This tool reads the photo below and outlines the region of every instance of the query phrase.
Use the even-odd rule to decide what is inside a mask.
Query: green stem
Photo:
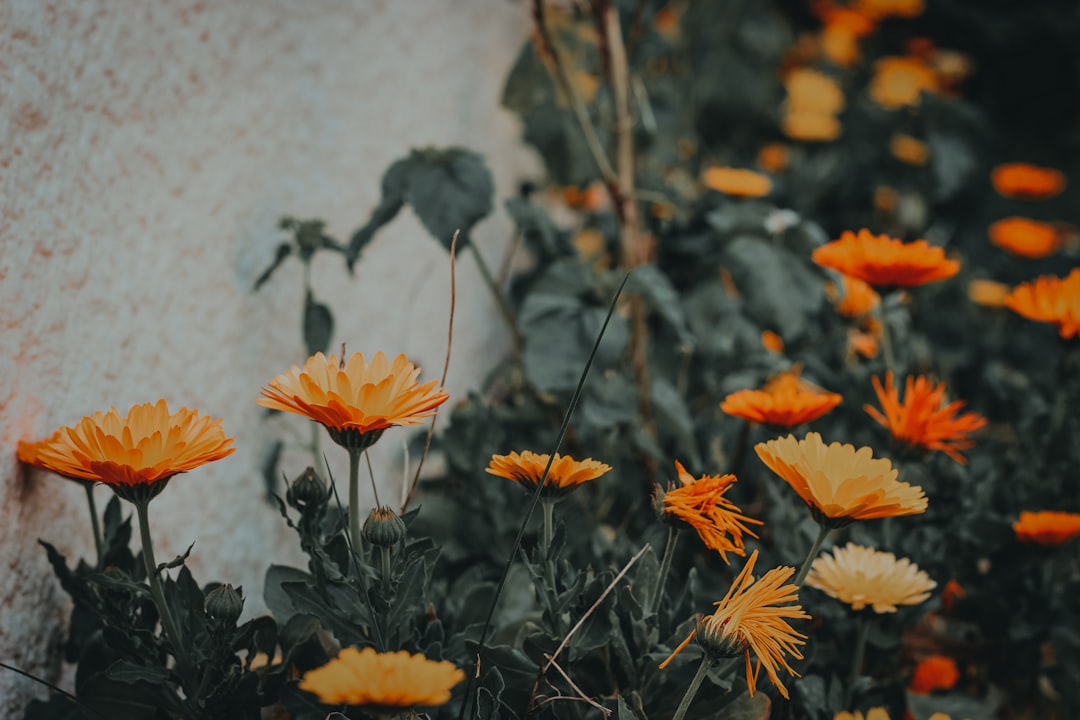
[[[855,685],[858,678],[860,676],[865,656],[865,651],[870,628],[870,621],[864,614],[859,621],[858,633],[853,658],[852,665],[846,689],[844,707],[850,707],[854,696]]]
[[[825,541],[830,531],[827,525],[823,523],[819,525],[819,533],[805,559],[798,571],[792,583],[801,588],[801,587],[811,567],[813,562]]]
[[[359,544],[361,537],[361,530],[359,492],[359,466],[362,453],[360,449],[349,448],[349,504],[348,508],[349,518],[350,540],[354,548],[354,552],[358,552]]]
[[[708,655],[705,655],[697,671],[678,706],[671,720],[682,720],[689,708],[710,668],[712,662]]]
[[[651,595],[647,613],[653,613],[657,612],[660,606],[664,588],[666,583],[666,578],[669,573],[678,537],[678,529],[669,525],[665,548],[653,594]]]
[[[881,343],[883,352],[886,369],[893,372],[896,365],[891,338],[884,310],[885,298],[882,297],[878,306],[878,315],[881,325],[882,339]]]
[[[95,544],[97,559],[96,567],[101,569],[105,558],[105,549],[95,500],[93,494],[93,484],[89,482],[83,482],[86,493]]]
[[[470,243],[471,248],[483,281],[493,296],[500,314],[503,318],[511,331],[515,356],[520,357],[523,351],[523,337],[516,321],[513,311],[508,304],[489,267],[475,244]]]
[[[391,551],[389,547],[382,546],[379,548],[380,566],[380,572],[385,587],[389,592],[391,580]]]
[[[542,501],[543,517],[542,549],[545,560],[545,582],[554,628],[557,634],[562,634],[561,622],[557,600],[558,596],[555,578],[555,560],[552,556],[552,546],[554,523],[554,501],[546,499]]]

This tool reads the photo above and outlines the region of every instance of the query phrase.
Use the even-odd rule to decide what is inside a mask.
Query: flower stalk
[[[542,501],[543,517],[542,552],[544,556],[545,578],[546,591],[555,631],[560,634],[562,632],[557,600],[558,595],[555,579],[555,560],[552,556],[552,548],[554,525],[554,500],[545,499]]]
[[[792,583],[801,588],[805,579],[811,568],[813,563],[826,539],[831,530],[826,523],[819,523],[819,532],[806,557],[799,569]]]
[[[678,529],[669,525],[665,548],[660,567],[655,587],[650,598],[647,614],[656,613],[659,609],[668,573],[669,574],[674,552],[678,539]]]
[[[853,657],[852,665],[845,693],[844,707],[850,707],[854,696],[856,682],[861,674],[870,627],[870,620],[863,612],[858,621],[857,637]]]
[[[671,720],[682,720],[686,714],[712,664],[712,660],[706,653],[703,657],[700,665],[678,706]]]
[[[360,508],[359,495],[359,468],[360,460],[363,450],[355,447],[349,447],[349,507],[348,505],[350,539],[356,552],[361,536]]]
[[[100,569],[103,565],[105,556],[105,549],[95,500],[93,494],[93,483],[89,482],[82,482],[86,493],[95,545],[97,561],[96,567]]]

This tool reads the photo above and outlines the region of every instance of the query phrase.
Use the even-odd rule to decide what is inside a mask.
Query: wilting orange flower
[[[912,165],[925,165],[929,158],[929,149],[926,143],[908,135],[894,134],[890,141],[890,152],[894,157],[903,162]]]
[[[849,542],[845,547],[835,547],[832,555],[824,553],[814,560],[805,583],[822,591],[858,611],[870,606],[876,613],[895,613],[898,605],[914,605],[926,601],[936,584],[927,574],[906,558],[898,560],[894,554],[883,552]]]
[[[841,395],[818,390],[800,379],[798,370],[778,375],[761,390],[744,390],[729,394],[721,404],[721,410],[729,415],[757,423],[781,427],[791,427],[812,421],[835,408],[843,400]]]
[[[444,661],[433,661],[420,654],[412,655],[405,651],[379,653],[369,646],[360,650],[348,647],[327,664],[306,673],[300,681],[300,689],[316,695],[321,703],[330,705],[373,706],[384,708],[406,708],[443,705],[450,700],[452,688],[466,678],[464,672],[451,663]]]
[[[876,707],[868,710],[865,716],[859,711],[842,711],[835,714],[833,720],[890,720],[890,716],[884,707]]]
[[[762,168],[771,173],[777,173],[781,172],[787,168],[789,161],[790,151],[788,146],[782,143],[775,142],[764,145],[759,151],[757,157],[757,162]]]
[[[1042,258],[1052,254],[1058,250],[1061,244],[1057,228],[1051,224],[1021,217],[1009,217],[992,223],[988,230],[989,238],[993,244],[1013,254],[1032,259]]]
[[[591,458],[580,461],[556,453],[542,491],[542,497],[559,497],[574,489],[580,484],[597,479],[613,468]],[[494,455],[485,472],[517,482],[528,490],[534,490],[539,483],[550,458],[550,454],[539,454],[529,451],[524,451],[520,453],[512,452],[507,455]]]
[[[969,282],[968,289],[968,297],[975,303],[982,306],[992,308],[1000,308],[1005,306],[1006,300],[1012,289],[1006,284],[984,279],[976,279]]]
[[[772,182],[769,177],[747,169],[724,167],[713,167],[706,170],[703,174],[703,183],[710,188],[729,195],[744,197],[760,197],[768,194],[772,187]]]
[[[991,176],[992,184],[997,193],[1005,197],[1032,200],[1039,200],[1051,198],[1061,193],[1066,185],[1066,179],[1063,173],[1057,169],[1040,167],[1026,163],[1008,163],[994,167]]]
[[[908,688],[915,693],[926,694],[936,690],[950,690],[955,686],[961,675],[953,658],[941,655],[933,655],[919,662],[915,669]]]
[[[1046,546],[1055,546],[1063,544],[1080,535],[1080,514],[1056,511],[1041,511],[1037,512],[1023,511],[1013,528],[1018,540],[1027,543],[1034,543]]]
[[[946,259],[942,248],[933,246],[922,240],[906,243],[883,234],[874,236],[868,229],[862,229],[857,234],[851,231],[844,231],[839,239],[817,248],[812,256],[813,261],[819,265],[837,270],[843,274],[858,278],[877,287],[899,286],[912,287],[951,277],[959,272],[960,262]]]
[[[845,97],[838,83],[831,77],[815,69],[801,67],[794,69],[787,73],[783,80],[787,95],[787,104],[790,109],[801,111],[829,114],[839,113],[845,106]]]
[[[77,425],[61,427],[47,439],[33,443],[20,443],[19,456],[21,460],[52,471],[67,477],[105,483],[123,498],[131,501],[148,500],[161,491],[172,476],[228,456],[235,451],[221,427],[221,422],[184,407],[170,415],[165,399],[156,402],[134,405],[124,417],[115,408],[86,417]]]
[[[706,546],[720,553],[725,562],[729,562],[727,552],[741,556],[745,555],[743,535],[758,536],[747,527],[747,523],[761,525],[762,521],[744,516],[738,507],[724,496],[729,487],[736,482],[736,477],[730,474],[719,476],[704,475],[695,480],[677,460],[676,467],[681,485],[663,494],[662,504],[665,521],[685,524],[694,529]]]
[[[354,353],[343,364],[334,353],[327,358],[320,352],[307,360],[303,368],[293,365],[287,373],[278,375],[262,391],[262,397],[257,400],[258,405],[305,416],[325,426],[334,442],[353,449],[361,449],[371,446],[389,427],[421,424],[422,420],[433,415],[450,396],[433,380],[421,385],[417,380],[420,372],[402,353],[390,364],[385,355],[379,351],[368,364],[362,353]]]
[[[1019,285],[1007,297],[1005,303],[1011,310],[1029,319],[1056,325],[1060,336],[1065,339],[1080,335],[1080,268],[1076,268],[1064,279],[1051,276],[1042,276],[1031,282]]]
[[[968,594],[956,579],[950,579],[943,588],[941,595],[941,601],[942,609],[947,613],[952,612],[955,607],[957,601],[965,597]]]
[[[782,337],[770,330],[764,330],[761,335],[762,345],[771,352],[778,354],[783,353],[784,347],[784,343]]]
[[[836,443],[826,445],[818,433],[811,432],[801,441],[791,435],[755,445],[755,450],[765,465],[782,478],[795,490],[819,520],[838,528],[854,521],[922,513],[926,510],[927,500],[922,488],[897,481],[898,471],[887,458],[873,458],[873,450],[867,446],[856,450],[853,445]]]
[[[946,402],[946,384],[942,382],[936,385],[926,376],[909,376],[906,381],[903,401],[900,400],[898,388],[894,384],[893,372],[887,371],[885,377],[885,388],[878,377],[871,379],[883,413],[870,405],[864,405],[865,411],[880,424],[887,428],[895,439],[910,446],[922,448],[928,451],[939,450],[963,465],[967,461],[958,451],[975,446],[968,438],[968,434],[985,426],[988,420],[975,413],[957,414],[964,405],[964,401]]]
[[[825,285],[826,296],[833,302],[836,309],[842,316],[850,318],[860,318],[870,314],[880,303],[880,296],[869,284],[862,280],[842,274],[839,289],[834,283],[830,282]]]
[[[784,605],[798,601],[798,587],[788,582],[794,574],[794,567],[779,567],[769,570],[756,581],[752,574],[758,555],[755,550],[723,599],[715,604],[717,608],[713,615],[699,619],[696,628],[661,665],[662,670],[696,636],[706,653],[716,657],[728,657],[737,653],[744,653],[748,688],[751,696],[755,695],[758,676],[763,665],[772,683],[786,699],[790,695],[777,674],[781,667],[793,676],[800,677],[789,664],[785,655],[803,659],[798,646],[804,645],[806,636],[793,630],[787,620],[810,619],[799,605]],[[751,652],[757,657],[756,667],[751,665]]]
[[[938,88],[937,74],[923,59],[909,56],[892,56],[882,58],[875,63],[874,72],[869,91],[872,99],[884,108],[893,110],[906,106],[915,106],[919,104],[922,92],[935,92]]]

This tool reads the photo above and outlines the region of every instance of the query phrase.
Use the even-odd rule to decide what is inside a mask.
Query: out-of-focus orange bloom
[[[941,596],[941,601],[942,609],[947,613],[951,613],[955,608],[956,602],[965,597],[967,593],[961,585],[954,579],[950,579],[943,588]]]
[[[996,192],[1004,197],[1031,200],[1039,200],[1051,198],[1061,193],[1066,185],[1066,178],[1060,170],[1036,166],[1028,163],[1007,163],[996,166],[991,173],[991,182]]]
[[[917,664],[908,688],[914,693],[925,694],[938,690],[948,690],[953,688],[959,679],[960,674],[954,659],[941,655],[931,655]]]
[[[764,347],[771,352],[779,354],[783,353],[784,347],[783,339],[776,333],[770,330],[764,330],[761,335],[761,340]]]
[[[895,211],[899,202],[899,193],[895,188],[887,186],[877,186],[874,191],[873,202],[875,209],[883,213],[891,213]]]
[[[912,287],[951,277],[959,272],[960,262],[947,259],[942,248],[930,245],[924,240],[905,243],[884,235],[874,235],[865,228],[856,233],[846,230],[839,239],[817,248],[811,258],[817,264],[863,280],[877,287]]]
[[[968,297],[975,303],[984,307],[993,308],[1000,308],[1005,306],[1006,299],[1011,291],[1010,286],[999,282],[982,279],[971,280],[968,286]]]
[[[849,5],[839,5],[829,0],[819,0],[811,3],[811,10],[826,28],[844,29],[857,38],[867,37],[877,31],[878,24],[874,18],[860,9]]]
[[[793,140],[805,142],[826,142],[836,139],[841,133],[841,126],[837,118],[833,114],[807,111],[789,110],[784,115],[781,126],[781,130],[785,135]]]
[[[966,403],[960,400],[946,403],[946,383],[933,384],[927,376],[909,376],[906,381],[903,402],[899,396],[899,390],[894,384],[892,371],[887,371],[885,377],[884,388],[878,376],[872,380],[882,411],[866,404],[863,409],[875,420],[890,431],[895,439],[910,446],[922,448],[928,451],[939,450],[963,465],[967,461],[958,451],[974,447],[974,442],[968,439],[968,434],[985,426],[988,420],[973,412],[956,415]]]
[[[1019,519],[1013,526],[1017,539],[1022,542],[1039,544],[1046,546],[1057,546],[1065,543],[1080,535],[1080,514],[1055,511],[1041,511],[1037,512],[1025,511],[1020,513]]]
[[[879,343],[878,338],[875,334],[855,328],[849,328],[848,333],[848,356],[850,360],[854,361],[856,355],[866,358],[872,358],[877,356],[879,351]]]
[[[842,275],[839,289],[832,281],[825,284],[826,295],[833,303],[838,313],[847,318],[861,318],[871,313],[880,303],[880,296],[869,284],[858,278]]]
[[[727,414],[757,423],[781,427],[792,427],[814,420],[835,408],[842,400],[842,395],[822,391],[799,378],[800,367],[771,379],[762,390],[744,390],[729,394],[721,404],[721,410]]]
[[[593,211],[599,210],[605,206],[607,198],[606,192],[600,184],[593,184],[583,188],[571,186],[564,187],[561,192],[563,201],[572,208]]]
[[[679,2],[671,2],[666,5],[656,12],[654,19],[656,28],[658,33],[667,38],[674,38],[678,33],[681,20],[686,8],[686,4]]]
[[[826,58],[839,67],[849,68],[858,63],[862,56],[858,36],[846,27],[830,25],[823,28],[821,35],[821,49]]]
[[[919,58],[907,56],[891,56],[882,58],[875,63],[874,72],[869,91],[872,99],[886,109],[894,110],[906,106],[915,106],[919,104],[921,92],[936,92],[938,88],[937,76],[931,67]]]
[[[741,197],[760,197],[768,194],[772,188],[772,180],[767,176],[748,169],[725,167],[713,167],[705,170],[702,177],[703,183],[710,188],[729,195]]]
[[[989,238],[993,244],[1013,254],[1032,259],[1045,257],[1057,251],[1061,244],[1059,233],[1054,225],[1023,217],[1009,217],[992,223],[988,230]]]
[[[883,19],[892,17],[905,18],[912,18],[921,15],[925,10],[925,0],[855,0],[851,8],[873,19]]]
[[[1080,268],[1076,268],[1064,279],[1051,276],[1042,276],[1031,282],[1021,284],[1013,290],[1005,300],[1005,305],[1015,312],[1032,320],[1050,323],[1056,325],[1060,336],[1065,339],[1080,336]]]
[[[902,162],[912,165],[925,165],[929,158],[929,149],[926,143],[909,135],[895,134],[890,141],[890,151],[893,156]]]
[[[775,142],[764,145],[759,151],[757,158],[757,162],[762,168],[771,173],[778,173],[786,169],[789,163],[790,154],[790,150],[788,146],[782,143]]]
[[[800,111],[835,114],[844,109],[845,101],[843,92],[836,80],[821,72],[810,68],[796,68],[788,73],[784,78],[788,107]]]

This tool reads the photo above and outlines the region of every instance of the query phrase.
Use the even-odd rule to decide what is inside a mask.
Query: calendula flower
[[[844,231],[840,238],[816,249],[812,256],[813,261],[819,265],[837,270],[842,273],[862,280],[876,287],[912,287],[951,277],[959,272],[960,262],[947,259],[942,248],[930,245],[923,240],[906,243],[885,235],[873,235],[868,229],[862,229],[857,234],[851,231]]]
[[[1064,190],[1066,183],[1065,175],[1057,169],[1041,167],[1026,163],[1007,163],[996,166],[991,173],[991,182],[996,192],[1004,197],[1028,200],[1042,200],[1057,196]]]
[[[1080,268],[1076,268],[1064,279],[1051,276],[1042,276],[1031,282],[1019,285],[1006,298],[1005,303],[1008,308],[1029,319],[1056,325],[1060,336],[1067,339],[1080,335]]]
[[[1019,520],[1012,525],[1018,541],[1029,543],[1033,543],[1046,546],[1056,546],[1061,545],[1080,535],[1080,514],[1056,511],[1022,511]]]
[[[762,521],[745,516],[737,506],[725,497],[725,493],[736,481],[736,477],[730,474],[719,476],[704,475],[695,480],[677,460],[676,465],[680,486],[666,492],[661,502],[665,521],[688,526],[694,530],[706,546],[720,553],[725,562],[729,562],[727,552],[741,556],[745,555],[743,536],[757,537],[747,524],[761,525]]]
[[[783,83],[787,92],[787,104],[789,109],[801,112],[810,112],[834,115],[844,109],[845,98],[842,90],[836,80],[815,69],[800,67],[792,70],[785,75]]]
[[[864,317],[873,312],[880,305],[880,296],[867,282],[847,275],[841,275],[840,287],[829,281],[825,286],[826,295],[833,303],[838,313],[845,317],[855,319]]]
[[[855,0],[852,6],[856,10],[876,19],[883,19],[892,17],[905,18],[913,18],[922,14],[925,9],[925,0]]]
[[[941,655],[932,655],[919,662],[914,671],[909,684],[909,688],[913,693],[925,694],[938,690],[950,690],[955,686],[961,676],[953,658]]]
[[[884,707],[878,707],[868,710],[864,717],[863,712],[857,711],[842,711],[835,714],[833,720],[891,720],[887,711]]]
[[[1013,254],[1027,258],[1035,259],[1052,255],[1060,248],[1061,242],[1057,228],[1051,224],[1021,217],[1009,217],[992,223],[988,230],[990,241],[995,245]]]
[[[953,611],[957,602],[968,594],[956,579],[950,579],[943,588],[941,595],[941,605],[944,612],[949,613]]]
[[[789,163],[790,155],[790,150],[788,146],[782,143],[773,142],[762,146],[757,155],[757,162],[762,168],[771,173],[779,173],[786,169]]]
[[[234,452],[233,439],[226,436],[221,426],[221,422],[184,407],[170,415],[165,399],[134,406],[122,416],[115,408],[86,417],[77,425],[61,427],[47,439],[33,443],[21,443],[19,453],[23,461],[68,477],[107,484],[121,497],[133,502],[150,499],[158,494],[173,476],[225,457]]]
[[[959,451],[975,446],[968,438],[968,434],[985,426],[988,420],[975,413],[957,414],[964,405],[963,401],[946,402],[946,383],[936,385],[926,376],[909,376],[906,381],[904,396],[902,402],[891,372],[885,374],[885,387],[877,376],[872,381],[882,412],[870,405],[863,406],[866,412],[889,431],[895,439],[907,445],[930,451],[939,450],[963,465],[966,461]]]
[[[1005,307],[1005,301],[1013,288],[1003,283],[984,279],[976,279],[969,282],[968,289],[968,297],[973,302],[984,307],[993,308],[1000,308]]]
[[[559,497],[571,491],[581,484],[598,478],[611,470],[610,466],[590,458],[580,461],[556,453],[542,491],[542,497]],[[550,454],[539,454],[529,451],[524,451],[520,453],[512,452],[507,455],[494,455],[485,472],[514,481],[531,491],[539,484],[550,458]]]
[[[758,555],[755,550],[723,599],[715,604],[717,609],[712,615],[699,619],[696,628],[660,666],[662,670],[695,636],[707,654],[717,659],[742,654],[745,658],[747,683],[751,697],[755,694],[758,675],[763,666],[774,687],[786,698],[790,695],[777,674],[782,667],[792,676],[799,677],[785,657],[803,658],[798,646],[804,645],[806,636],[791,629],[788,620],[810,619],[799,605],[789,605],[798,601],[798,587],[788,583],[796,571],[790,567],[773,568],[756,580],[752,574]],[[751,653],[756,657],[756,665],[751,664]]]
[[[761,338],[762,345],[768,350],[776,354],[782,354],[784,349],[784,343],[782,337],[770,330],[762,331]]]
[[[789,139],[806,142],[822,142],[834,140],[841,134],[841,126],[836,116],[830,113],[826,113],[794,109],[789,108],[785,113],[781,125],[781,130]]]
[[[897,559],[895,555],[849,542],[844,548],[833,548],[833,554],[824,553],[815,559],[806,580],[807,584],[850,606],[855,611],[870,607],[877,613],[895,613],[898,605],[914,605],[926,601],[936,584],[927,574],[907,559]]]
[[[893,156],[902,162],[911,165],[925,165],[929,158],[929,149],[926,143],[908,135],[894,134],[890,141],[890,151]]]
[[[880,350],[878,338],[879,334],[875,335],[874,333],[856,328],[849,328],[847,335],[847,356],[850,361],[854,362],[859,357],[868,358],[872,358],[877,356]]]
[[[303,368],[292,366],[288,372],[277,376],[262,391],[262,396],[257,402],[262,406],[305,416],[323,425],[335,442],[347,448],[362,449],[371,446],[389,427],[415,425],[432,415],[450,397],[434,380],[421,384],[417,380],[420,370],[403,355],[397,356],[391,364],[383,353],[379,351],[368,364],[362,353],[355,353],[342,363],[334,353],[327,357],[320,352],[307,360]]]
[[[842,400],[842,395],[821,391],[800,379],[798,370],[778,375],[761,390],[744,390],[729,394],[721,404],[721,410],[727,414],[753,422],[780,427],[792,427],[814,420],[835,408]]]
[[[874,72],[869,91],[872,99],[882,107],[893,110],[906,106],[917,106],[920,102],[922,92],[936,92],[938,88],[938,80],[933,68],[920,58],[908,56],[883,57],[875,63]]]
[[[465,679],[464,672],[450,662],[430,660],[422,655],[412,655],[405,651],[379,653],[369,647],[359,650],[350,647],[343,649],[337,657],[321,667],[307,672],[300,681],[300,689],[316,695],[321,703],[332,705],[367,706],[384,709],[442,705],[450,701],[452,688]]]
[[[818,433],[810,432],[800,441],[792,435],[757,444],[754,449],[765,465],[791,485],[819,520],[839,528],[854,521],[922,513],[926,510],[927,500],[921,488],[897,481],[898,471],[887,458],[874,458],[872,449],[866,446],[856,450],[853,445],[836,443],[826,445]]]
[[[729,195],[741,197],[760,197],[768,194],[772,188],[772,181],[768,176],[746,169],[726,167],[713,167],[708,169],[703,173],[702,180],[707,187]]]

